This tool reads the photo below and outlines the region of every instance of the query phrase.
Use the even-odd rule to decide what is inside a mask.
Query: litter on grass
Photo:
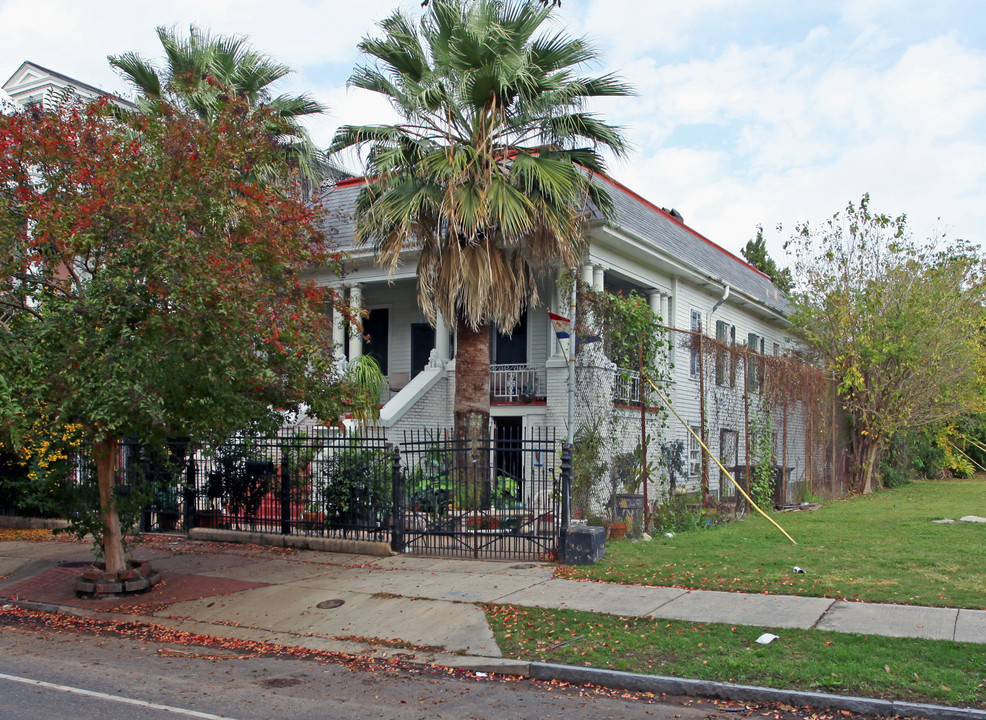
[[[779,638],[779,636],[769,633],[764,633],[756,639],[757,643],[766,645],[770,643],[774,640]]]

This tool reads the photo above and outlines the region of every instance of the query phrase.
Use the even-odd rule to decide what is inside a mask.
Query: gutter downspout
[[[700,375],[699,379],[700,401],[700,425],[701,439],[705,449],[709,445],[706,411],[706,389],[704,379],[704,349],[703,345],[704,333],[700,326],[699,347],[699,369]],[[703,451],[701,467],[702,473],[702,490],[703,504],[707,506],[709,490],[709,477],[708,454]],[[707,329],[712,329],[712,317],[715,312],[728,298],[730,294],[730,285],[723,283],[724,289],[722,297],[711,308],[708,318]],[[719,492],[721,496],[722,489],[720,486]]]
[[[721,299],[716,302],[710,311],[709,315],[711,321],[711,317],[720,306],[728,299],[730,295],[731,289],[729,284],[724,283],[724,291]]]

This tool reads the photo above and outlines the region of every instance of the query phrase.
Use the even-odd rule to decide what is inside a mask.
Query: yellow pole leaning
[[[959,453],[982,471],[986,471],[984,467],[973,459],[970,455],[960,448],[953,442],[950,440],[948,440],[949,444]]]
[[[695,438],[708,456],[712,458],[718,466],[755,510],[773,525],[793,544],[797,545],[797,543],[781,526],[761,510],[748,494],[743,489],[728,470],[708,448],[702,440],[691,428],[672,406],[669,400],[661,391],[653,381],[647,378],[648,382],[668,408],[684,426],[691,436]]]

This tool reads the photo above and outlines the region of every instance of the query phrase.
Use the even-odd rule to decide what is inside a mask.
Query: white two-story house
[[[677,211],[662,209],[609,177],[595,178],[610,193],[615,210],[611,218],[594,217],[589,226],[589,250],[579,271],[582,281],[598,291],[640,293],[666,326],[671,343],[669,377],[662,389],[688,425],[704,436],[711,451],[732,468],[745,463],[747,424],[737,412],[713,412],[727,395],[742,405],[747,389],[755,390],[753,382],[702,361],[696,338],[699,333],[727,344],[747,347],[761,354],[782,354],[788,346],[785,297],[764,274],[686,225]],[[353,246],[353,207],[365,180],[349,177],[325,189],[323,199],[334,239],[350,257],[346,278],[322,277],[352,306],[365,311],[362,335],[334,318],[337,352],[350,359],[366,353],[376,358],[388,380],[380,419],[389,437],[399,441],[404,431],[451,427],[455,373],[453,323],[428,324],[416,302],[416,258],[409,252],[396,272],[390,276],[375,263],[372,248]],[[568,430],[568,362],[548,314],[570,315],[569,299],[560,295],[555,276],[541,279],[541,304],[528,310],[510,336],[495,333],[491,339],[491,432],[495,438],[548,427],[564,438]],[[609,456],[632,450],[642,437],[638,388],[633,372],[621,373],[597,351],[580,360],[576,424],[606,414],[611,438]],[[699,489],[704,471],[711,495],[733,495],[717,466],[701,459],[701,448],[680,421],[654,413],[644,420],[652,442],[681,441],[686,465],[677,479],[678,488]],[[774,451],[788,469],[786,480],[795,484],[802,474],[795,413],[788,417],[791,433],[773,433],[785,449]],[[647,406],[662,406],[653,393],[647,397]]]

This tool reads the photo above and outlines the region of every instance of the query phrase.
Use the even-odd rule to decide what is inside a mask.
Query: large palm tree
[[[317,187],[327,168],[324,155],[314,144],[300,120],[306,116],[322,113],[325,108],[307,95],[271,95],[270,86],[291,72],[290,68],[253,49],[244,36],[213,35],[192,25],[187,38],[179,36],[175,28],[161,27],[155,29],[165,52],[165,65],[161,68],[134,51],[109,57],[109,61],[138,92],[137,105],[140,110],[147,111],[167,95],[208,124],[225,98],[232,94],[242,97],[254,108],[264,105],[279,121],[274,129],[295,167],[307,182]]]
[[[400,124],[341,127],[329,152],[355,148],[365,151],[368,182],[357,203],[357,241],[375,245],[379,261],[393,272],[405,251],[418,251],[418,300],[429,321],[435,324],[438,313],[455,320],[457,336],[455,413],[456,431],[472,439],[487,433],[489,420],[489,327],[511,332],[524,308],[537,301],[536,275],[551,268],[577,265],[585,248],[583,230],[591,204],[606,211],[610,204],[590,175],[603,170],[602,149],[622,154],[626,144],[620,131],[584,110],[589,97],[628,95],[630,89],[615,76],[583,77],[576,68],[598,58],[588,41],[544,28],[554,9],[535,0],[432,0],[419,22],[398,11],[380,23],[383,37],[364,39],[359,46],[366,61],[354,71],[349,84],[385,95],[404,119]]]

